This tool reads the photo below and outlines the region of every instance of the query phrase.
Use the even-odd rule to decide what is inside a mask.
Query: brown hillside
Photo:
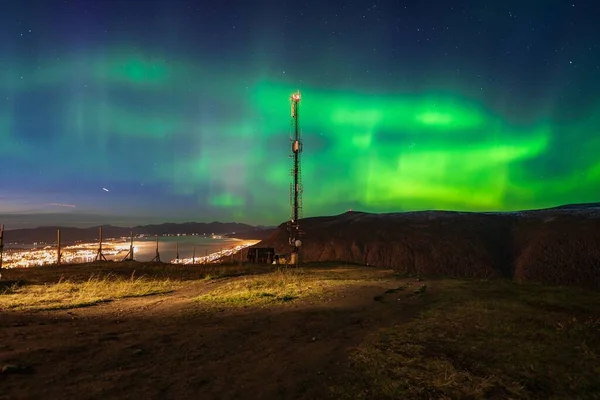
[[[521,281],[528,280],[563,285],[577,285],[600,289],[600,214],[592,210],[588,212],[540,212],[535,214],[535,218],[521,221],[518,228],[519,240],[522,244],[521,248],[515,261],[515,268],[514,279]]]
[[[301,221],[303,236],[302,261],[307,262],[340,261],[394,269],[400,273],[475,278],[493,278],[500,277],[556,284],[570,284],[600,289],[600,212],[597,207],[563,208],[513,213],[471,213],[435,211],[381,214],[350,212],[336,216],[308,218]],[[289,253],[287,226],[282,223],[272,235],[256,245],[274,247],[279,253]]]

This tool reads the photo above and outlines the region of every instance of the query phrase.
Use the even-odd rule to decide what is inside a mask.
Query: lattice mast
[[[299,105],[301,97],[299,91],[291,95],[291,115],[292,121],[293,135],[291,138],[292,148],[293,167],[292,171],[293,181],[290,190],[290,197],[292,209],[291,218],[289,226],[290,236],[289,241],[293,248],[293,253],[297,254],[299,249],[299,240],[300,232],[299,219],[301,218],[302,206],[301,160],[300,155],[302,151],[302,146],[299,123]]]

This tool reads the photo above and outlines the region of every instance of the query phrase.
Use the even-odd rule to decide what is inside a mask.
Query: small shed
[[[259,247],[248,248],[248,263],[268,264],[272,264],[274,259],[275,253],[275,249],[271,247],[267,247],[263,248]]]

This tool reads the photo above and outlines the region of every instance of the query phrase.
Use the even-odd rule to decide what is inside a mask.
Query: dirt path
[[[329,387],[342,379],[349,351],[378,329],[410,318],[422,300],[416,299],[408,304],[395,301],[394,294],[383,294],[387,290],[403,284],[388,272],[379,273],[378,279],[338,289],[324,302],[302,300],[268,308],[206,309],[190,299],[225,282],[194,282],[182,289],[168,295],[122,300],[93,307],[62,311],[31,313],[5,313],[0,315],[0,362],[19,364],[29,367],[23,374],[0,374],[0,399],[245,399],[315,399],[327,397]]]

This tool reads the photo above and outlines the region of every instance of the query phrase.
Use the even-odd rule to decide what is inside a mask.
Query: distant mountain
[[[237,237],[237,234],[244,235],[244,238],[250,238],[254,232],[258,239],[262,239],[261,233],[263,229],[251,225],[240,223],[223,223],[219,222],[203,223],[189,222],[185,223],[168,223],[130,227],[117,227],[109,225],[102,226],[103,238],[111,238],[128,237],[132,231],[135,236],[140,234],[155,235],[184,234],[211,234],[226,235],[230,237]],[[42,227],[27,229],[6,230],[4,236],[5,242],[10,243],[30,244],[36,242],[54,243],[57,239],[57,226]],[[99,232],[99,226],[86,228],[60,227],[61,235],[61,241],[65,244],[72,243],[76,241],[91,241],[98,240]]]
[[[227,234],[225,236],[233,238],[241,239],[256,240],[263,240],[267,238],[276,231],[276,227],[257,227],[250,231]]]
[[[600,208],[600,203],[581,203],[577,204],[571,204],[563,205],[551,208],[549,209],[566,209],[571,210],[596,208]]]

